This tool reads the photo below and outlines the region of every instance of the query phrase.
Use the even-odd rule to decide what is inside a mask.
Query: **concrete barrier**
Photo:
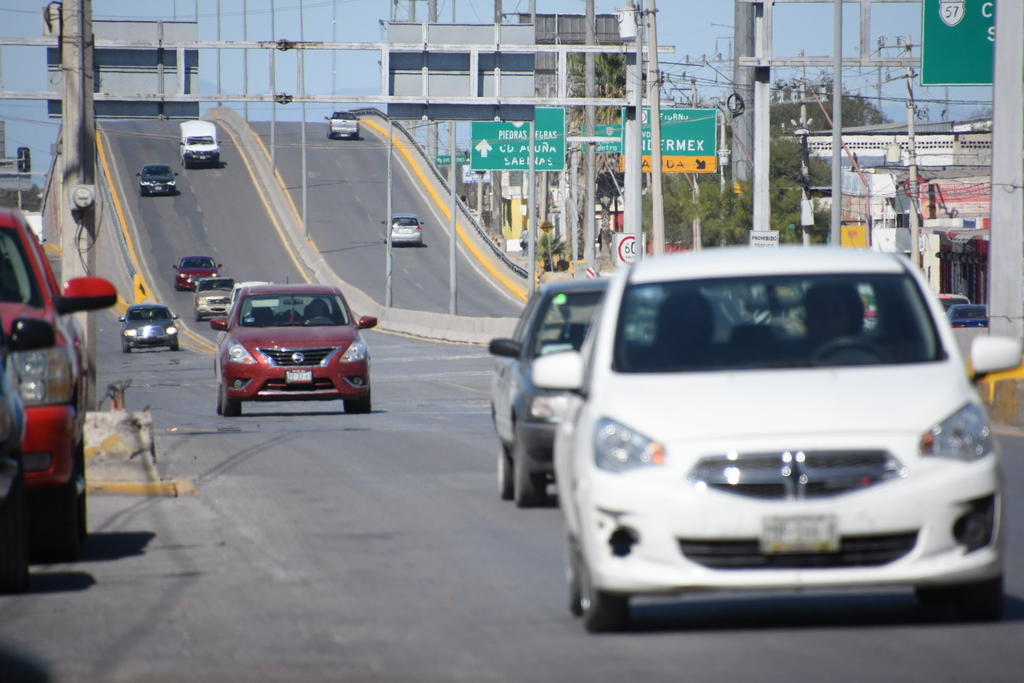
[[[181,479],[165,480],[160,477],[156,464],[156,453],[151,415],[148,409],[141,411],[111,410],[87,412],[84,429],[86,486],[91,493],[104,493],[138,495],[156,495],[175,496],[196,491],[190,484]]]

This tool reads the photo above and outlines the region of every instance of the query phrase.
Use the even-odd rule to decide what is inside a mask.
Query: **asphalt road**
[[[518,510],[497,497],[494,473],[495,446],[486,394],[493,362],[480,347],[431,343],[369,331],[376,410],[369,415],[346,415],[336,402],[246,405],[242,418],[217,417],[210,355],[186,350],[119,353],[112,313],[98,314],[100,385],[130,378],[128,409],[153,411],[161,474],[193,480],[199,493],[176,498],[90,497],[91,535],[80,563],[34,566],[32,593],[0,598],[0,646],[10,659],[38,661],[59,681],[618,681],[917,681],[1018,681],[1024,660],[1024,541],[1018,532],[1009,537],[1007,617],[997,624],[960,624],[949,613],[919,606],[909,592],[689,596],[637,602],[634,632],[590,637],[567,611],[563,578],[563,528],[557,507]],[[1024,438],[1005,435],[1009,528],[1024,529]]]

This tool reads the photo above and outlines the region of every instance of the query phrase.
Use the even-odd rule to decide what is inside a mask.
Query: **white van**
[[[219,148],[216,127],[212,122],[197,120],[193,120],[180,123],[181,137],[180,142],[181,164],[186,169],[201,165],[219,167]]]

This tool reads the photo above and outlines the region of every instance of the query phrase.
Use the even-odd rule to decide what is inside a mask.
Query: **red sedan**
[[[178,264],[172,266],[176,272],[174,284],[176,290],[195,290],[195,280],[202,277],[216,277],[219,269],[224,266],[216,262],[211,256],[186,256],[181,258]]]
[[[219,380],[217,414],[231,417],[240,415],[242,401],[343,400],[345,412],[366,413],[371,412],[371,393],[368,349],[358,330],[374,327],[378,320],[371,316],[354,317],[340,289],[323,285],[268,284],[242,288],[228,318],[215,318],[210,321],[211,328],[225,332],[219,337],[215,368]]]

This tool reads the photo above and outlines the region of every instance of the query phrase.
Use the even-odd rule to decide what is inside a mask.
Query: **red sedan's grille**
[[[298,348],[259,348],[259,351],[269,359],[273,365],[286,367],[305,366],[317,366],[322,364],[338,347],[330,347]]]

